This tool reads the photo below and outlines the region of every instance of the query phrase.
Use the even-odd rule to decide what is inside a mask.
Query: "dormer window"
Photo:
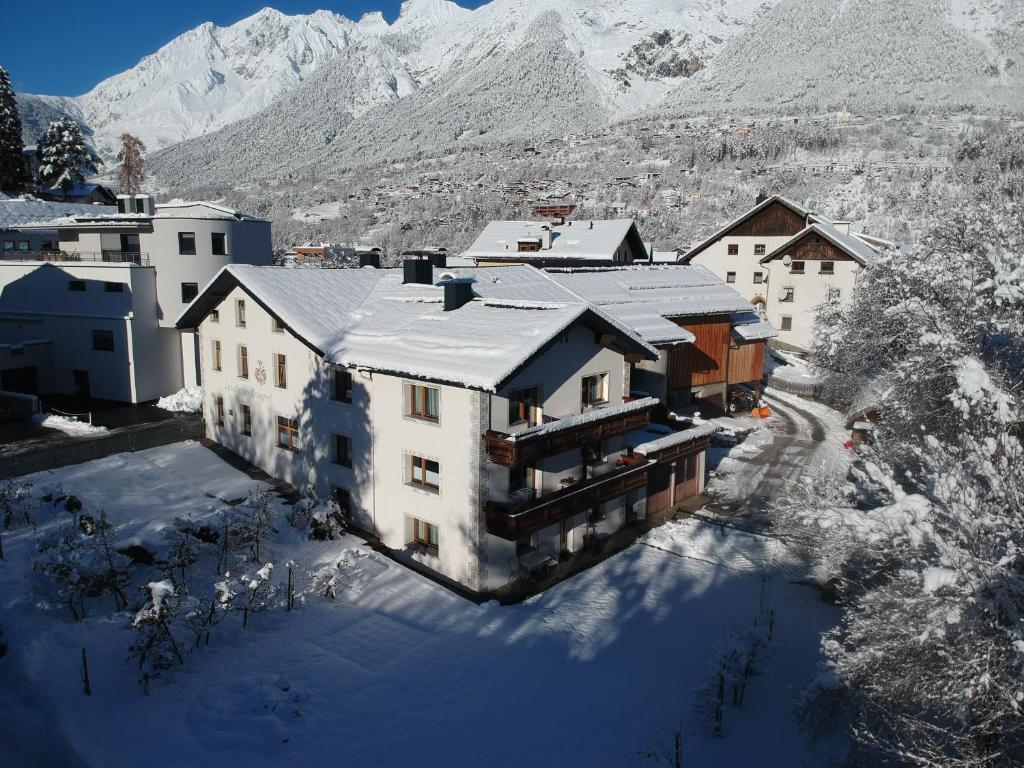
[[[518,248],[518,252],[539,252],[541,249],[541,243],[540,239],[532,238],[527,239],[521,239],[517,241]]]

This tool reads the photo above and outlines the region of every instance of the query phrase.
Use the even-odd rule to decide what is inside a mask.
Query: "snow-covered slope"
[[[738,114],[836,110],[846,102],[855,111],[904,111],[908,108],[967,107],[983,110],[1009,108],[1019,110],[1024,102],[1024,70],[1020,61],[1024,45],[1024,4],[1018,0],[784,0],[759,18],[758,23],[728,43],[711,67],[679,85],[658,108],[661,114],[720,111]]]

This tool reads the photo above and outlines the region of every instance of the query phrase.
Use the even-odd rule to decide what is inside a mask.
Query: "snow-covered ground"
[[[812,589],[789,581],[798,568],[775,540],[692,521],[669,523],[614,557],[518,606],[473,605],[347,537],[339,541],[305,542],[283,522],[263,553],[282,576],[289,557],[305,568],[342,561],[348,574],[336,600],[309,595],[290,613],[281,608],[253,616],[244,633],[234,613],[216,630],[209,645],[193,652],[142,696],[128,655],[130,611],[114,615],[111,601],[94,600],[87,621],[75,624],[65,610],[45,610],[27,587],[37,537],[54,524],[41,520],[39,534],[24,526],[4,532],[6,561],[0,561],[0,626],[10,651],[0,662],[0,741],[8,746],[5,765],[46,765],[55,754],[66,764],[167,766],[184,764],[400,766],[651,765],[640,753],[659,749],[681,722],[687,765],[822,766],[842,745],[807,744],[790,713],[795,694],[816,672],[819,633],[838,616]],[[56,485],[80,498],[86,510],[104,509],[118,527],[117,538],[154,547],[176,516],[191,515],[196,521],[261,486],[196,443],[181,443],[30,476],[38,494]],[[723,737],[715,737],[695,710],[695,692],[707,685],[732,633],[749,631],[765,606],[774,612],[774,638],[740,708],[725,707]],[[93,695],[84,697],[78,672],[81,647],[87,648]],[[151,570],[137,565],[136,585],[155,580]]]
[[[73,436],[95,435],[107,432],[107,428],[76,419],[55,414],[39,414],[33,418],[33,422],[40,426],[60,431]]]

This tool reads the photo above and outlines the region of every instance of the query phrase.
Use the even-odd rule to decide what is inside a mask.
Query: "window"
[[[92,330],[91,334],[92,338],[92,350],[97,351],[113,352],[115,348],[113,332],[109,330]]]
[[[518,252],[539,252],[541,249],[541,243],[537,241],[528,240],[530,241],[518,241]]]
[[[3,241],[3,251],[8,252],[14,250],[15,243],[12,241]]]
[[[124,284],[117,282],[104,282],[104,292],[123,293],[124,289]]]
[[[221,341],[217,340],[212,340],[211,344],[212,352],[212,367],[214,371],[222,371]]]
[[[739,244],[727,244],[727,251],[728,255],[739,255]]]
[[[272,317],[272,332],[277,333],[283,333],[285,329],[284,324],[276,317]]]
[[[792,316],[782,316],[780,330],[783,331],[792,331]]]
[[[438,491],[440,482],[439,473],[439,463],[416,455],[408,455],[408,483],[434,491]]]
[[[517,390],[510,392],[508,398],[509,407],[508,424],[513,425],[527,423],[531,426],[537,425],[537,410],[539,403],[537,387],[531,387]]]
[[[763,272],[758,271],[753,273],[753,284],[763,284]]]
[[[407,415],[413,417],[436,422],[439,418],[439,389],[432,387],[410,384],[407,387]]]
[[[347,467],[351,467],[352,465],[350,454],[350,441],[347,436],[339,434],[334,434],[334,463]]]
[[[68,280],[68,290],[75,292],[82,292],[86,291],[86,282],[83,280]]]
[[[345,402],[351,402],[352,390],[352,377],[349,371],[338,369],[333,370],[333,388],[332,399],[336,401]]]
[[[194,232],[178,232],[179,255],[196,255],[196,241]]]
[[[782,289],[782,295],[780,300],[783,302],[793,302],[795,298],[794,288],[790,287],[786,287]]]
[[[210,310],[210,318],[211,322],[218,323],[220,322],[220,315],[218,309]]]
[[[213,255],[227,255],[226,240],[226,233],[215,233],[217,232],[211,234],[211,249]]]
[[[249,374],[248,357],[247,348],[245,345],[238,345],[238,377],[242,379],[249,379]]]
[[[821,274],[834,274],[834,261],[821,261],[819,270]]]
[[[17,246],[17,250],[21,252],[28,252],[30,249],[30,241],[18,241]]]
[[[296,452],[300,450],[299,435],[299,426],[297,421],[285,417],[277,416],[277,443],[278,447]]]
[[[805,270],[805,262],[801,261],[791,261],[791,273],[803,274]]]
[[[241,419],[241,434],[245,436],[252,436],[252,426],[251,407],[246,404],[240,405]]]
[[[235,311],[236,309],[236,327],[246,327],[246,312],[245,301],[241,299],[236,300]]]
[[[509,469],[509,493],[518,496],[533,496],[532,492],[535,488],[536,473],[534,468],[524,464]]]
[[[829,288],[828,293],[828,302],[838,302],[841,298],[841,290],[837,288]]]
[[[728,271],[726,275],[726,283],[736,283],[736,271]]]
[[[285,389],[287,385],[286,356],[280,353],[274,353],[274,368],[275,386],[279,388]]]
[[[190,303],[198,296],[198,283],[190,282],[183,282],[181,285],[181,297],[182,303]]]
[[[144,199],[140,197],[136,197],[134,200],[134,207],[135,213],[145,213],[145,203]]]
[[[223,427],[225,422],[225,416],[224,401],[222,396],[218,395],[214,397],[215,422],[218,427]]]
[[[582,381],[581,394],[582,403],[585,407],[607,402],[607,374],[597,374],[583,377]]]
[[[766,253],[766,244],[754,244],[754,255],[759,256],[764,256]]]
[[[417,546],[425,549],[427,553],[437,556],[439,549],[439,531],[438,526],[412,517],[411,521],[413,530],[412,543]]]

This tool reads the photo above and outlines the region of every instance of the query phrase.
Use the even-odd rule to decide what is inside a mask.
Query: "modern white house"
[[[275,476],[322,495],[333,494],[346,505],[352,525],[376,536],[396,558],[474,593],[490,593],[537,568],[547,567],[630,523],[702,492],[710,426],[678,431],[650,423],[656,397],[630,398],[630,365],[658,359],[658,351],[626,325],[531,266],[436,270],[428,259],[415,258],[396,269],[284,270],[234,265],[224,268],[177,321],[180,328],[199,334],[208,436]]]
[[[604,265],[627,264],[651,260],[652,247],[643,241],[633,219],[593,220],[572,220],[568,218],[576,206],[536,206],[534,212],[539,218],[534,221],[490,221],[468,249],[461,254],[458,262],[478,266],[490,266],[514,264],[531,264],[537,266],[570,266],[576,264]]]
[[[782,196],[776,195],[767,198],[693,247],[680,259],[682,263],[704,266],[727,283],[758,308],[778,330],[777,345],[798,350],[807,350],[813,341],[814,308],[826,300],[844,300],[850,296],[855,284],[857,271],[884,241],[850,231],[849,222],[834,221]],[[845,243],[840,251],[845,254],[856,253],[850,264],[828,271],[839,261],[850,261],[844,256],[816,259],[823,268],[791,276],[792,270],[781,262],[784,255],[780,250],[790,246],[798,236],[806,236],[815,224],[829,239]],[[793,257],[801,265],[805,261]]]
[[[174,320],[223,266],[232,263],[271,264],[270,223],[208,202],[155,205],[151,196],[119,197],[118,209],[80,212],[54,220],[16,226],[30,246],[4,250],[0,264],[0,389],[42,395],[56,393],[135,403],[150,401],[195,382],[196,352],[194,336],[179,333]],[[45,247],[31,248],[33,234],[47,232]]]

